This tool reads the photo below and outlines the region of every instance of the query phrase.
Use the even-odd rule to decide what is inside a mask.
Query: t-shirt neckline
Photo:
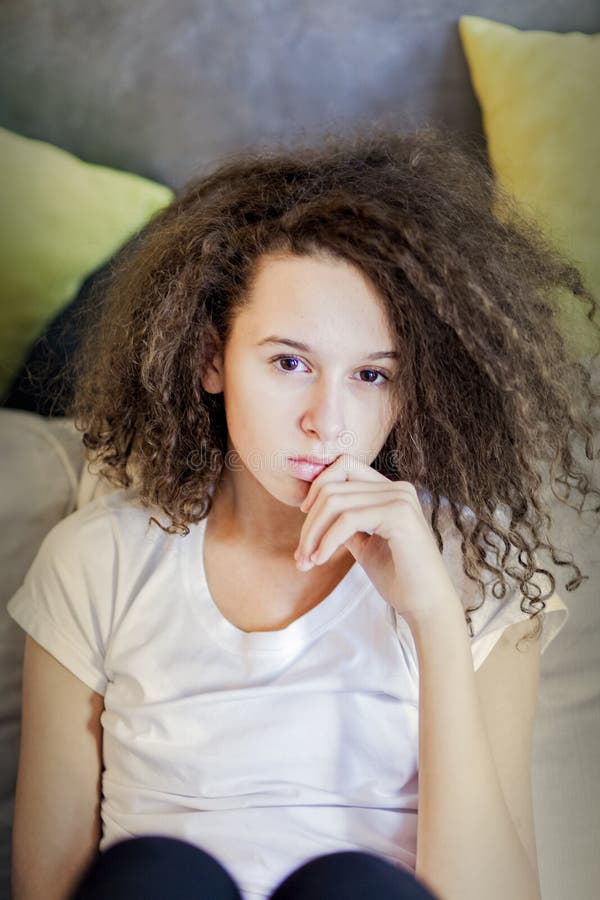
[[[190,534],[177,543],[180,547],[188,541],[183,567],[186,589],[190,602],[200,608],[203,624],[216,642],[226,649],[236,654],[282,652],[299,648],[349,613],[368,590],[371,583],[363,569],[356,561],[329,594],[318,604],[282,629],[271,631],[246,632],[234,625],[223,615],[210,594],[204,564],[204,543],[207,517],[189,526]]]

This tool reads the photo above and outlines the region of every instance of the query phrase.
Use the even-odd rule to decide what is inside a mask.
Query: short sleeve
[[[494,596],[491,589],[491,584],[495,577],[485,569],[481,576],[486,586],[484,605],[470,613],[473,631],[472,648],[475,669],[477,669],[496,644],[505,629],[515,623],[526,619],[531,621],[531,615],[521,609],[522,596],[518,585],[511,579],[507,579],[507,590],[503,598],[499,599]],[[555,592],[544,600],[544,611],[539,613],[542,625],[540,652],[543,653],[565,625],[569,616],[569,610],[561,597]],[[529,583],[538,586],[541,596],[547,594],[551,584],[548,577],[536,572]],[[510,524],[510,516],[507,509],[497,508],[495,518],[506,527]],[[464,510],[468,515],[470,510]]]
[[[502,600],[497,600],[490,592],[486,592],[484,605],[470,613],[473,630],[471,645],[475,670],[477,670],[507,628],[513,624],[525,620],[531,620],[533,630],[535,624],[530,615],[521,609],[521,593],[517,586],[513,591],[507,592]],[[569,616],[569,610],[560,596],[555,592],[545,600],[545,609],[538,615],[542,622],[542,631],[540,637],[540,651],[542,655],[552,641],[564,627]]]
[[[7,612],[29,635],[90,688],[103,695],[108,681],[103,664],[113,616],[116,564],[116,549],[109,512],[94,503],[72,513],[57,523],[45,537],[20,587],[7,604]]]
[[[508,627],[523,620],[531,620],[532,632],[535,626],[530,614],[521,609],[522,596],[518,584],[512,579],[505,575],[507,589],[503,598],[498,599],[492,592],[492,586],[497,577],[485,569],[479,574],[485,585],[484,600],[481,604],[481,594],[478,584],[467,577],[463,568],[460,536],[448,512],[448,502],[442,497],[439,523],[444,543],[442,557],[465,610],[472,605],[478,607],[469,613],[473,635],[470,639],[474,668],[478,669]],[[542,654],[566,624],[570,612],[559,594],[555,593],[545,600],[545,609],[538,614],[542,622],[542,631],[540,637],[540,650]],[[536,573],[531,583],[537,585],[542,595],[548,592],[550,582],[546,576]],[[505,510],[498,510],[495,517],[504,524],[510,520]],[[428,506],[431,495],[423,494],[422,503]],[[462,516],[474,515],[466,506]]]

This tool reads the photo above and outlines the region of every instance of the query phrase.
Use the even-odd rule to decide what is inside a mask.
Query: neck
[[[294,555],[300,539],[301,530],[306,517],[299,509],[285,505],[265,496],[264,489],[238,485],[234,486],[224,478],[214,490],[212,507],[209,516],[214,536],[220,542],[227,543],[248,553],[289,567],[292,572],[307,580],[307,575],[317,578],[326,571],[343,566],[349,567],[354,561],[352,554],[343,546],[338,549],[327,563],[307,573],[298,572]]]

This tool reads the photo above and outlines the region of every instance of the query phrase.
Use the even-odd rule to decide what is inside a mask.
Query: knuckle
[[[323,489],[323,502],[329,506],[334,505],[338,505],[343,502],[343,497],[340,491],[335,490],[335,486],[331,486],[328,490]]]

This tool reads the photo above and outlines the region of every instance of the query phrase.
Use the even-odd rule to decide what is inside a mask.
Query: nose
[[[343,406],[344,406],[343,388],[332,379],[323,378],[317,378],[308,391],[308,398],[302,416],[301,425],[304,430],[318,436],[320,444],[324,446],[334,445],[337,441],[340,433],[344,431],[346,426]]]

